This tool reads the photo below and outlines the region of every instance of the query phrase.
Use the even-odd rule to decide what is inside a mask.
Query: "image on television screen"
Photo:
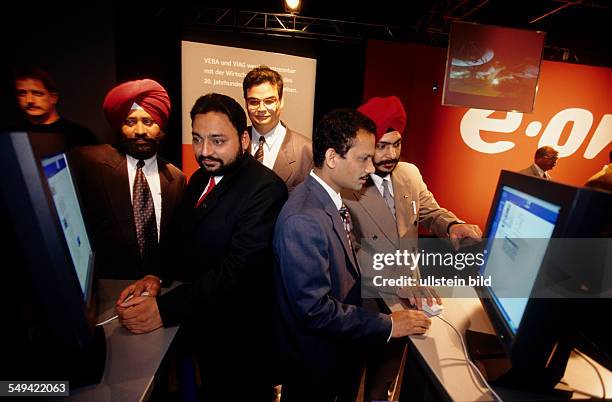
[[[544,32],[501,27],[461,22],[454,22],[451,27],[448,49],[443,99],[443,105],[468,107],[472,108],[529,113],[533,111],[539,75],[545,36]]]

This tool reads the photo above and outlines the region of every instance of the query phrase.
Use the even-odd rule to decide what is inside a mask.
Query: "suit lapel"
[[[286,127],[286,133],[282,143],[278,154],[274,164],[273,169],[282,180],[287,183],[293,174],[294,170],[291,165],[297,161],[294,148],[293,149],[292,132]]]
[[[361,275],[354,257],[354,254],[349,243],[347,234],[341,216],[332,201],[331,205],[326,205],[325,209],[326,213],[330,216],[333,224],[333,228],[341,242],[343,246],[345,253],[348,257],[353,270],[359,277]]]
[[[406,183],[402,182],[403,178],[394,172],[391,175],[391,179],[394,191],[394,198],[396,211],[397,231],[400,239],[409,231],[410,225],[414,225],[414,223],[418,218],[414,213],[413,206],[418,207],[412,202],[416,202],[416,196],[410,191],[411,187]]]
[[[371,219],[392,244],[397,245],[397,238],[398,234],[396,222],[387,205],[370,177],[362,190],[363,191],[354,194],[370,217]]]
[[[225,174],[222,179],[206,197],[204,201],[195,209],[194,214],[196,220],[200,220],[205,218],[223,198],[223,196],[231,187],[238,178],[242,169],[248,169],[248,163],[258,163],[250,154],[244,156],[243,160],[233,169]],[[196,194],[191,208],[194,208],[200,196],[206,187],[210,178],[210,174],[204,174],[198,184],[194,183],[196,187]]]
[[[130,191],[126,157],[119,154],[116,158],[110,158],[104,163],[106,172],[103,176],[105,183],[105,188],[108,194],[113,213],[115,214],[120,225],[119,231],[130,249],[137,254],[138,249],[135,228],[135,224],[132,206],[132,201],[130,197]]]
[[[329,216],[332,222],[334,231],[338,237],[350,262],[353,273],[360,277],[360,272],[358,266],[355,260],[354,254],[349,244],[346,230],[344,229],[344,225],[342,219],[336,206],[324,188],[312,177],[309,175],[307,179],[309,188],[314,192],[319,200],[323,205],[325,211]]]
[[[159,158],[157,159],[160,182],[162,203],[161,211],[160,232],[160,242],[161,242],[166,233],[169,223],[173,217],[169,215],[175,210],[176,192],[176,183],[169,170],[165,161]]]

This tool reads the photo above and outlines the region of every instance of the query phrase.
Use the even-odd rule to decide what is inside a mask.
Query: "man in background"
[[[558,151],[549,146],[544,146],[537,149],[534,156],[534,163],[530,166],[518,172],[523,174],[545,179],[547,180],[551,180],[551,175],[547,172],[555,167],[558,159]]]
[[[70,155],[70,161],[73,166],[96,256],[96,273],[102,278],[136,279],[148,274],[159,274],[161,257],[166,244],[174,237],[170,232],[177,208],[181,202],[186,179],[179,169],[158,156],[159,145],[165,135],[163,131],[168,120],[171,106],[167,91],[156,81],[145,79],[122,83],[108,92],[103,105],[105,116],[112,127],[119,132],[120,141],[116,146],[104,145],[83,147],[73,150]]]
[[[311,140],[299,133],[290,129],[280,118],[281,112],[284,105],[283,92],[283,80],[279,73],[265,66],[260,66],[250,71],[245,77],[243,83],[243,90],[247,111],[252,125],[248,128],[250,139],[249,149],[254,158],[274,171],[278,176],[282,178],[290,192],[303,181],[312,167],[312,147]]]
[[[16,97],[19,106],[23,113],[23,121],[18,123],[8,130],[16,130],[38,132],[59,133],[64,135],[66,148],[71,149],[79,146],[99,144],[97,138],[89,129],[61,117],[56,109],[59,99],[58,88],[53,78],[45,71],[36,67],[17,68],[14,73],[14,81]]]

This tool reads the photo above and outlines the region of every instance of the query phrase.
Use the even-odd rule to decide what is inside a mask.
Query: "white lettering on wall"
[[[523,113],[513,112],[506,112],[505,118],[491,118],[492,110],[468,109],[461,120],[460,127],[461,137],[467,146],[479,152],[493,154],[505,152],[515,147],[515,142],[506,140],[500,140],[488,142],[482,138],[481,131],[486,131],[494,133],[514,133],[522,123]],[[553,116],[545,129],[538,143],[538,147],[546,145],[552,146],[559,151],[559,157],[566,157],[575,153],[584,142],[593,124],[593,114],[588,110],[580,108],[568,108],[560,111]],[[605,114],[602,118],[593,135],[583,156],[587,159],[592,159],[612,142],[612,114]],[[534,121],[527,125],[525,135],[533,137],[538,135],[543,126],[542,122]],[[565,127],[568,123],[573,123],[568,139],[562,146],[559,141]]]

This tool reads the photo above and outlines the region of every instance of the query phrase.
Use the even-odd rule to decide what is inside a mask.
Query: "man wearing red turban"
[[[480,239],[482,233],[478,226],[464,223],[451,212],[439,206],[433,195],[428,189],[417,167],[411,163],[400,162],[402,135],[406,125],[406,113],[400,100],[394,96],[373,98],[357,109],[375,122],[377,127],[374,160],[375,171],[360,191],[343,192],[343,198],[356,224],[354,229],[356,237],[362,243],[357,254],[364,284],[362,291],[367,289],[374,276],[386,271],[373,271],[373,255],[406,250],[410,253],[417,249],[418,225],[422,225],[439,237],[450,238],[456,248],[462,237]],[[393,381],[397,378],[405,344],[392,339],[385,347],[373,352],[367,364],[364,400],[386,400]],[[398,295],[405,298],[420,309],[424,301],[431,305],[435,301],[439,304],[443,303],[435,292],[425,288],[415,287],[400,289]],[[380,309],[376,299],[380,297],[378,291],[383,289],[374,289],[376,292],[363,292],[364,306],[376,310]],[[406,274],[419,278],[418,269]],[[384,289],[391,292],[398,289]]]
[[[102,278],[134,279],[159,272],[165,240],[169,238],[168,231],[181,200],[185,184],[185,177],[180,170],[157,155],[171,108],[170,100],[166,91],[159,83],[150,79],[125,82],[110,90],[103,103],[103,109],[108,122],[119,134],[119,141],[115,146],[105,145],[77,148],[70,155],[88,224],[89,233],[94,241],[96,256],[96,272]]]

